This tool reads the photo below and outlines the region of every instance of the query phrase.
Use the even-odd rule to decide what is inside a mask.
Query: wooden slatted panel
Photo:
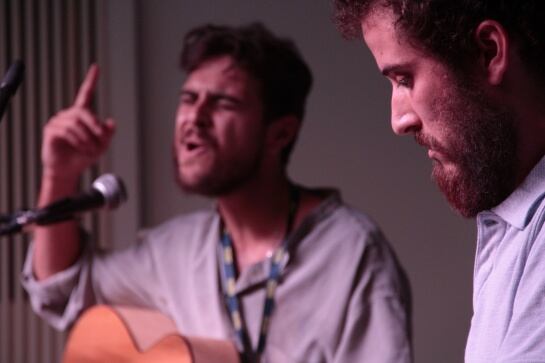
[[[9,65],[16,59],[22,59],[26,67],[24,82],[13,99],[0,125],[0,214],[6,214],[20,209],[34,207],[40,179],[40,148],[42,128],[47,119],[57,111],[71,104],[79,84],[89,65],[98,58],[97,41],[97,23],[101,0],[0,0],[0,73],[2,78]],[[56,332],[32,313],[28,298],[18,282],[29,242],[29,236],[17,235],[8,237],[0,237],[0,362],[29,363],[59,362],[64,342],[64,334]],[[84,226],[93,233],[104,235],[104,228],[96,216],[89,215],[84,218]],[[82,183],[86,189],[100,172],[99,166],[84,175]],[[100,114],[100,101],[97,105]]]

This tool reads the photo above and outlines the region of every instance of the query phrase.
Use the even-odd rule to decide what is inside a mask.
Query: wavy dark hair
[[[391,9],[396,19],[396,26],[413,46],[418,47],[450,66],[455,71],[463,71],[476,59],[478,49],[474,39],[476,27],[486,19],[498,21],[506,30],[511,38],[516,42],[521,59],[540,79],[545,86],[545,26],[544,22],[545,12],[545,1],[541,0],[381,0],[335,0],[335,21],[342,34],[348,38],[361,37],[361,22],[369,13],[382,7]]]
[[[312,73],[293,42],[289,39],[276,37],[262,23],[253,23],[248,25],[237,27],[231,26],[207,24],[193,29],[185,36],[180,61],[181,67],[186,73],[190,73],[208,60],[226,55],[231,57],[237,66],[245,70],[257,80],[261,87],[264,110],[264,119],[269,122],[283,116],[294,115],[301,121],[304,117],[306,101],[312,85]],[[282,162],[287,163],[293,147],[293,143],[282,151]]]

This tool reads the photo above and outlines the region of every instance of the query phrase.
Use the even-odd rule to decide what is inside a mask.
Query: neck
[[[221,216],[232,239],[240,271],[246,267],[265,258],[269,252],[278,246],[285,237],[286,227],[290,206],[290,184],[284,174],[274,179],[270,178],[267,182],[252,183],[229,195],[220,197],[218,203]]]
[[[542,115],[545,110],[540,110],[532,114],[528,112],[520,119],[526,121],[519,121],[521,125],[518,128],[517,153],[518,155],[517,185],[520,185],[535,166],[545,154],[545,143],[542,136],[545,134],[545,119]]]
[[[509,74],[506,80],[508,87],[508,92],[506,91],[500,95],[500,102],[509,105],[514,111],[516,118],[515,125],[517,129],[516,133],[518,150],[517,151],[518,167],[516,173],[516,178],[517,186],[523,182],[533,168],[545,154],[545,142],[542,136],[545,132],[545,96],[543,92],[543,86],[541,81],[536,81],[535,75],[529,72],[524,65],[522,65],[520,59],[517,57],[512,60],[513,67],[512,74]]]

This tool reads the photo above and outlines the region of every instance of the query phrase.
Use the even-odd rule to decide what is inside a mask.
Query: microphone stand
[[[20,60],[16,60],[10,67],[0,83],[0,121],[1,121],[6,110],[10,99],[15,93],[18,87],[22,83],[24,76],[24,71],[25,67],[23,62]],[[16,233],[23,229],[25,219],[29,211],[22,210],[13,214],[0,214],[0,224],[3,224],[0,228],[0,236]]]
[[[0,214],[0,224],[8,223],[9,222],[13,219],[13,215],[11,214]]]
[[[10,235],[21,232],[27,232],[28,230],[27,226],[34,225],[42,226],[66,221],[71,219],[75,216],[70,213],[62,214],[57,216],[44,218],[43,212],[27,209],[18,211],[12,214],[4,214],[0,215],[0,237]]]
[[[122,181],[113,174],[104,174],[95,180],[91,191],[74,196],[64,198],[56,201],[42,208],[18,211],[10,215],[8,214],[0,215],[0,232],[0,236],[21,232],[26,232],[28,230],[27,226],[32,225],[42,226],[66,221],[73,218],[82,212],[92,210],[101,207],[112,209],[117,207],[128,198]]]
[[[9,68],[7,72],[2,80],[0,84],[0,122],[7,108],[7,106],[11,98],[15,93],[18,87],[22,83],[24,76],[24,71],[25,67],[23,62],[20,60],[16,60]]]
[[[22,231],[24,226],[29,223],[30,217],[30,210],[22,210],[10,215],[11,214],[2,214],[0,217],[0,223],[3,223],[0,227],[0,236],[12,235],[13,234],[18,233]]]

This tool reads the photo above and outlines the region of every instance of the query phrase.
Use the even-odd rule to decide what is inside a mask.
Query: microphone
[[[98,178],[93,182],[91,190],[78,195],[64,198],[38,209],[21,211],[14,214],[10,223],[0,229],[0,236],[15,233],[21,231],[23,227],[31,224],[42,225],[46,225],[60,222],[71,218],[75,215],[83,212],[99,208],[114,209],[127,200],[127,192],[121,179],[112,174],[104,174]]]
[[[10,99],[15,93],[18,87],[22,82],[25,68],[23,62],[20,60],[16,60],[10,67],[6,73],[0,84],[0,122],[7,107],[8,103]]]

